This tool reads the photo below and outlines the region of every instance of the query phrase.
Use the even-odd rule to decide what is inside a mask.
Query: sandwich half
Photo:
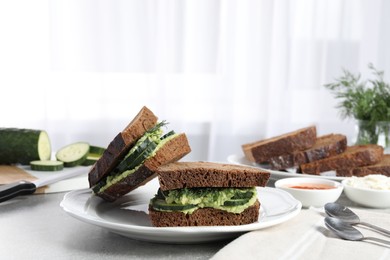
[[[157,171],[160,187],[155,197],[150,200],[149,207],[149,216],[153,226],[158,227],[193,226],[214,226],[241,225],[253,223],[258,221],[260,204],[257,194],[256,186],[263,187],[266,185],[270,176],[269,172],[264,171],[255,168],[242,166],[209,162],[175,162],[159,167]]]
[[[145,184],[156,176],[155,172],[158,167],[168,163],[175,162],[179,160],[191,151],[186,135],[183,133],[178,134],[172,131],[164,134],[163,127],[167,124],[164,122],[158,122],[156,116],[147,107],[143,107],[133,120],[127,125],[125,129],[116,136],[108,146],[100,159],[94,165],[91,169],[88,175],[89,184],[95,194],[107,201],[112,202],[140,186]]]

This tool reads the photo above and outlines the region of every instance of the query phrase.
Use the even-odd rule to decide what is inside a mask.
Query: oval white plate
[[[302,207],[301,203],[294,198],[287,192],[273,188],[258,188],[258,196],[261,204],[259,221],[251,224],[238,226],[182,227],[153,227],[150,222],[147,209],[149,201],[157,191],[158,183],[154,181],[151,186],[149,184],[134,191],[113,203],[108,203],[93,195],[90,189],[77,190],[67,193],[64,197],[60,205],[70,215],[82,221],[104,228],[121,235],[135,239],[153,242],[186,244],[189,243],[201,243],[226,239],[238,236],[245,232],[261,229],[287,221],[298,214]],[[150,188],[154,186],[153,190]]]
[[[324,172],[326,173],[321,173],[321,175],[315,175],[296,173],[293,172],[279,171],[268,169],[267,170],[266,165],[264,165],[253,163],[249,161],[244,157],[246,156],[234,155],[229,155],[227,159],[228,162],[235,164],[253,167],[262,169],[268,171],[271,175],[272,180],[276,180],[289,177],[298,177],[296,176],[305,177],[322,178],[339,181],[343,180],[347,177],[339,177],[335,176],[335,172],[334,171]]]

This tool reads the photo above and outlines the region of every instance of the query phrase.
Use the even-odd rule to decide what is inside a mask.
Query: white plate
[[[238,226],[182,227],[152,227],[148,216],[147,209],[149,200],[153,197],[158,187],[158,182],[153,180],[145,186],[141,187],[113,203],[105,202],[98,197],[92,195],[90,189],[79,190],[70,192],[65,195],[61,203],[61,207],[70,215],[84,222],[108,229],[112,232],[135,239],[153,242],[186,244],[191,243],[201,243],[226,239],[238,236],[243,233],[268,227],[284,222],[295,216],[300,212],[302,205],[288,193],[278,189],[272,188],[258,188],[259,199],[261,204],[259,221],[251,224]],[[154,186],[153,190],[150,188]]]
[[[271,173],[271,179],[276,180],[289,177],[297,177],[299,176],[304,177],[323,178],[327,179],[340,181],[345,179],[345,177],[339,177],[335,176],[335,172],[333,171],[325,172],[320,175],[313,175],[297,173],[284,171],[279,171],[268,169],[266,164],[259,164],[251,162],[250,161],[246,159],[244,155],[230,155],[227,159],[230,163],[258,168],[265,170]]]

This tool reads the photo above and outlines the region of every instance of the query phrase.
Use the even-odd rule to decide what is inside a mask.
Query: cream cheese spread
[[[350,178],[347,179],[346,183],[350,186],[358,188],[363,188],[379,190],[390,190],[390,177],[385,177],[387,176],[376,174],[372,174],[374,175],[369,175],[362,177],[358,177],[354,176]]]

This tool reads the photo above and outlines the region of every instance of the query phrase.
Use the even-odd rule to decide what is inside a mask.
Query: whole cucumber
[[[38,160],[49,160],[51,156],[51,145],[49,137],[46,131],[40,130],[31,129],[13,128],[0,128],[0,164],[19,164],[28,165],[31,161]]]

